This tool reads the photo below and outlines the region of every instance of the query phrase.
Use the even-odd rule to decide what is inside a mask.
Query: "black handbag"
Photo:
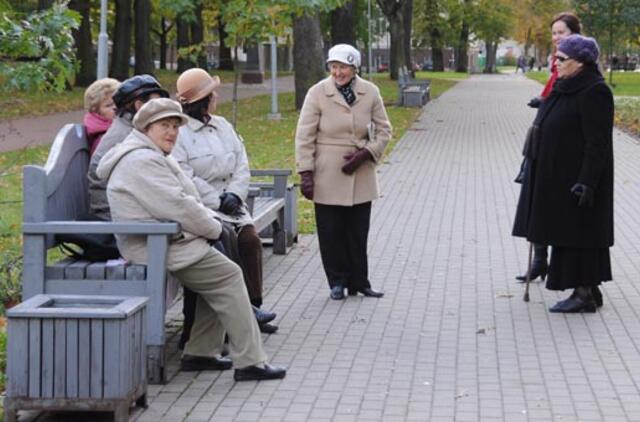
[[[100,262],[120,258],[120,253],[117,247],[115,236],[113,234],[91,233],[57,233],[54,237],[59,244],[61,250],[67,255],[76,259],[84,260],[92,262]],[[77,217],[77,221],[105,221],[88,214]]]

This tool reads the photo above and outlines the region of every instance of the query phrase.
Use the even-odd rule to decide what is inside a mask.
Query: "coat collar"
[[[197,132],[208,126],[217,129],[217,127],[215,123],[215,120],[212,115],[211,118],[208,123],[203,123],[202,121],[195,119],[190,116],[188,116],[187,115],[188,119],[186,126],[190,129],[195,132]]]
[[[353,86],[354,93],[356,91],[356,99],[351,107],[347,104],[342,95],[338,90],[334,78],[330,76],[324,80],[323,85],[325,95],[330,98],[336,103],[349,109],[359,102],[361,96],[366,95],[367,91],[365,86],[365,82],[356,74]]]
[[[572,94],[601,82],[604,82],[604,78],[598,69],[596,65],[589,65],[584,67],[582,71],[571,78],[565,79],[557,79],[554,85],[554,90],[562,94]]]

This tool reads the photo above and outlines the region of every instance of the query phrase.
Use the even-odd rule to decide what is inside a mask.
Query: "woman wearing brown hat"
[[[331,75],[309,89],[299,117],[296,133],[296,166],[301,178],[301,191],[306,198],[314,202],[320,253],[330,289],[330,297],[335,300],[344,300],[344,288],[351,295],[362,294],[367,297],[382,297],[383,293],[372,289],[368,276],[367,240],[369,229],[372,201],[379,196],[376,172],[376,167],[391,136],[391,126],[378,87],[356,75],[360,62],[360,53],[352,45],[338,44],[329,49],[327,62]]]
[[[150,100],[140,108],[133,120],[134,129],[124,141],[111,149],[101,160],[96,175],[107,182],[107,193],[113,221],[177,221],[183,232],[171,239],[167,257],[167,267],[181,283],[199,295],[191,338],[185,346],[180,368],[190,371],[231,369],[235,365],[234,379],[240,381],[284,378],[286,369],[268,366],[258,326],[255,321],[242,281],[241,269],[221,253],[209,245],[209,241],[219,239],[222,229],[215,212],[204,206],[192,181],[182,171],[170,154],[176,142],[179,127],[187,122],[179,103],[167,98]],[[124,258],[133,263],[147,264],[147,238],[137,235],[116,235],[119,248]],[[221,356],[225,331],[229,336],[229,350],[232,361]]]
[[[177,96],[188,119],[187,124],[181,128],[177,143],[172,155],[178,162],[183,170],[194,182],[206,206],[215,211],[231,230],[230,236],[237,235],[237,242],[225,242],[227,247],[237,245],[237,254],[252,305],[254,305],[257,319],[263,332],[270,333],[277,331],[277,327],[267,323],[275,318],[276,314],[258,309],[262,304],[262,245],[245,202],[248,193],[250,174],[247,155],[242,140],[228,121],[223,117],[212,114],[216,106],[216,89],[220,84],[219,78],[210,76],[204,69],[194,68],[183,72],[177,80]],[[232,255],[236,251],[229,251]]]
[[[542,103],[534,123],[538,127],[537,136],[531,137],[525,152],[530,161],[530,182],[524,193],[528,206],[517,209],[526,222],[524,235],[530,242],[552,246],[552,250],[546,287],[551,290],[575,289],[571,295],[550,308],[551,313],[595,312],[597,307],[602,305],[602,298],[598,285],[612,279],[609,247],[613,245],[613,155],[612,136],[614,111],[613,96],[598,68],[599,49],[595,39],[574,34],[559,41],[555,55],[558,68],[558,78],[548,98]]]

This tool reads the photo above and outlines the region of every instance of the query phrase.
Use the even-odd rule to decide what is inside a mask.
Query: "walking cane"
[[[531,242],[530,241],[529,245],[528,264],[526,276],[526,284],[525,291],[523,299],[525,302],[529,302],[530,299],[529,294],[529,289],[531,278],[532,259],[533,243]]]

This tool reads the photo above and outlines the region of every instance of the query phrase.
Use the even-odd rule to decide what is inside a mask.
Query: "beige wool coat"
[[[295,142],[296,148],[296,166],[298,172],[313,171],[314,177],[314,202],[327,205],[351,206],[371,201],[379,197],[379,190],[376,172],[376,167],[391,137],[391,126],[379,90],[375,85],[356,76],[353,88],[356,96],[355,101],[350,107],[337,89],[333,78],[329,77],[321,81],[309,89],[302,108],[297,126]],[[365,147],[371,154],[373,160],[366,160],[351,176],[342,172],[341,168],[346,162],[343,155]]]

